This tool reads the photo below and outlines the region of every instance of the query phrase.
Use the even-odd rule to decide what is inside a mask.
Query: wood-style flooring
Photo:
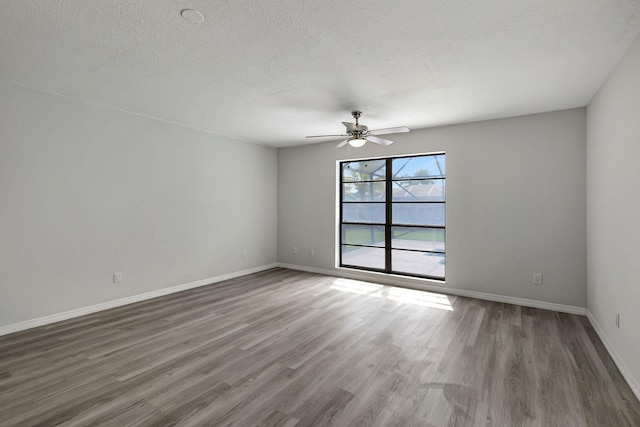
[[[585,317],[467,298],[446,296],[283,269],[276,269],[17,333],[0,338],[0,426],[227,426],[369,426],[640,426],[640,405]]]

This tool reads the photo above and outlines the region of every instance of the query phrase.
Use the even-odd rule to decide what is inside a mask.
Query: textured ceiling
[[[340,0],[215,1],[193,0],[63,0],[0,0],[0,79],[10,83],[265,145],[285,146],[316,142],[303,139],[306,134],[343,133],[342,121],[352,121],[349,112],[355,108],[364,112],[361,122],[373,128],[405,125],[417,128],[586,106],[640,28],[640,0],[486,0],[473,2],[457,0]],[[206,20],[199,24],[185,21],[179,13],[187,7],[202,12]]]

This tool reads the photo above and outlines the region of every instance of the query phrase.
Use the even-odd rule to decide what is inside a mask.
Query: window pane
[[[342,225],[342,242],[346,244],[380,246],[384,247],[385,233],[384,226],[354,225]]]
[[[434,180],[429,180],[393,181],[393,201],[419,202],[420,201],[445,201],[445,180]]]
[[[392,248],[401,249],[407,249],[431,251],[444,252],[445,248],[444,229],[425,228],[405,227],[392,227]]]
[[[341,161],[339,165],[341,199],[339,203],[341,219],[339,245],[341,266],[361,268],[367,270],[445,279],[445,204],[446,192],[445,169],[445,154],[423,155],[369,160]]]
[[[375,182],[353,183],[343,183],[343,201],[364,201],[362,202],[371,201],[385,201],[385,182],[381,181]]]
[[[401,272],[419,275],[424,275],[438,277],[444,277],[445,273],[445,254],[438,254],[398,250],[392,250],[392,267],[393,271]]]
[[[378,160],[373,160],[357,162],[348,162],[342,164],[343,177],[343,181],[359,181],[380,180],[384,180],[386,177],[386,162],[383,158]]]
[[[381,248],[363,247],[343,245],[342,248],[342,263],[348,265],[378,269],[384,269],[385,265],[385,249]]]
[[[428,155],[426,156],[411,157],[392,159],[392,167],[393,179],[420,178],[438,177],[445,176],[445,155]]]
[[[343,203],[343,221],[346,222],[380,223],[385,223],[385,203]]]
[[[445,225],[445,203],[393,203],[392,208],[393,224],[418,225]]]

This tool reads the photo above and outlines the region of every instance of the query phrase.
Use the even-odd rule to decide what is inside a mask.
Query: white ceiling
[[[252,142],[279,147],[315,142],[303,139],[306,134],[343,133],[342,121],[352,121],[349,112],[355,108],[363,111],[361,122],[375,128],[405,125],[417,128],[586,106],[640,28],[640,0],[369,0],[277,0],[262,2],[251,0],[220,1],[202,0],[0,0],[0,80],[27,87]],[[201,25],[184,20],[179,13],[187,7],[202,12],[206,20]]]

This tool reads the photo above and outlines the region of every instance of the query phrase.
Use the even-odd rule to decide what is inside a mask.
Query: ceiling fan
[[[393,143],[393,141],[377,137],[376,135],[384,135],[388,134],[409,132],[411,130],[406,127],[398,127],[369,130],[367,126],[358,124],[358,120],[362,113],[359,111],[354,111],[350,114],[356,119],[356,123],[342,122],[342,123],[346,128],[346,133],[337,135],[320,135],[308,136],[305,138],[334,137],[350,137],[337,145],[336,148],[340,148],[347,144],[347,143],[353,147],[362,147],[367,141],[383,145],[389,145]]]

